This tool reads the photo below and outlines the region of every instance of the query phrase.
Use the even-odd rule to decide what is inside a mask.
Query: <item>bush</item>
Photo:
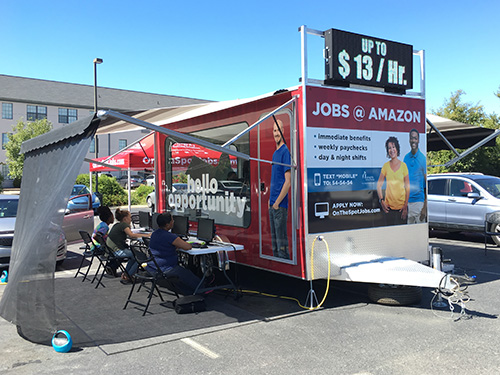
[[[108,206],[121,206],[127,204],[128,200],[128,197],[126,192],[115,179],[104,175],[100,175],[99,178],[99,184],[98,189],[103,197],[102,204]]]
[[[85,185],[90,188],[89,181],[90,181],[89,174],[81,174],[77,176],[77,178],[75,184],[80,184]],[[95,176],[93,176],[93,186],[95,186]]]
[[[140,185],[136,190],[132,191],[131,196],[131,204],[134,205],[145,205],[146,203],[146,199],[147,195],[154,191],[154,187],[152,186]]]
[[[99,175],[99,183],[98,190],[101,195],[102,193],[102,200],[101,204],[107,206],[120,206],[128,204],[128,199],[126,191],[119,185],[115,178],[112,178],[105,175]],[[83,184],[90,188],[89,181],[90,183],[90,179],[88,174],[80,174],[77,178],[75,184]],[[95,176],[93,176],[93,186],[95,189]]]

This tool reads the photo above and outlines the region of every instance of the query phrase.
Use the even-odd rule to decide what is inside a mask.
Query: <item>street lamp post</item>
[[[97,65],[102,63],[103,59],[99,58],[95,58],[93,61],[94,65],[94,111],[96,114],[98,109],[97,100]],[[96,160],[98,157],[98,148],[99,146],[98,141],[98,137],[99,136],[95,135],[95,156]],[[98,188],[98,172],[96,172],[96,181],[95,190],[96,194],[100,199],[99,195]]]

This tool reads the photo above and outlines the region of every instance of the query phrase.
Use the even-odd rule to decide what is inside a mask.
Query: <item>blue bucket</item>
[[[56,352],[65,353],[69,352],[71,350],[72,346],[72,339],[70,335],[67,331],[63,330],[58,330],[54,335],[52,339],[52,345]]]

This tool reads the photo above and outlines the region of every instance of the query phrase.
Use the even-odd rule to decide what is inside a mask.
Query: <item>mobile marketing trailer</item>
[[[122,130],[127,122],[155,131],[155,156],[157,212],[172,211],[176,214],[188,216],[194,225],[200,216],[215,219],[217,233],[232,242],[244,245],[244,250],[228,254],[233,262],[309,280],[322,278],[376,283],[438,287],[446,274],[430,267],[431,253],[429,249],[425,202],[425,185],[426,124],[423,67],[421,63],[420,92],[412,92],[414,52],[423,62],[423,51],[413,51],[413,46],[332,29],[323,32],[302,27],[302,78],[301,85],[256,98],[146,111],[131,117],[111,111],[101,111],[100,116],[120,119],[103,127],[105,131]],[[307,33],[325,38],[326,62],[325,80],[320,81],[307,78]],[[272,205],[289,177],[290,186],[280,208]],[[408,221],[408,213],[417,210],[419,219]],[[184,189],[171,189],[175,183],[184,185]],[[188,153],[182,157],[177,154],[180,147]]]

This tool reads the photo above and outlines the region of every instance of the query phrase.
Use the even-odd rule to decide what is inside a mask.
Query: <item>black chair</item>
[[[82,258],[80,264],[76,273],[74,277],[76,278],[80,273],[84,276],[82,282],[89,278],[87,277],[95,256],[94,251],[91,250],[91,246],[93,245],[91,236],[88,232],[84,231],[78,231],[85,245],[83,248]],[[82,271],[82,267],[86,259],[90,259],[88,264],[85,272]]]
[[[126,309],[129,303],[144,307],[143,316],[147,313],[154,292],[155,290],[162,302],[165,302],[158,286],[164,287],[170,290],[178,299],[179,295],[176,286],[176,282],[178,281],[178,277],[168,277],[162,272],[155,259],[144,242],[138,241],[134,241],[130,246],[135,259],[139,265],[138,271],[132,276],[133,283],[127,300],[123,309]],[[147,283],[151,283],[146,303],[144,303],[132,300],[132,296],[137,283],[140,283],[137,293]],[[154,271],[150,272],[143,267],[147,262],[150,267],[154,268]]]
[[[92,281],[97,280],[96,289],[99,285],[106,286],[101,282],[107,269],[114,269],[117,265],[123,273],[130,277],[126,271],[122,263],[123,262],[128,260],[128,258],[121,258],[116,256],[114,252],[106,243],[101,233],[97,232],[94,237],[99,245],[100,253],[96,255],[100,262],[100,263]]]
[[[133,213],[132,215],[131,213],[132,224],[133,228],[138,228],[140,225],[140,217],[138,213]]]

